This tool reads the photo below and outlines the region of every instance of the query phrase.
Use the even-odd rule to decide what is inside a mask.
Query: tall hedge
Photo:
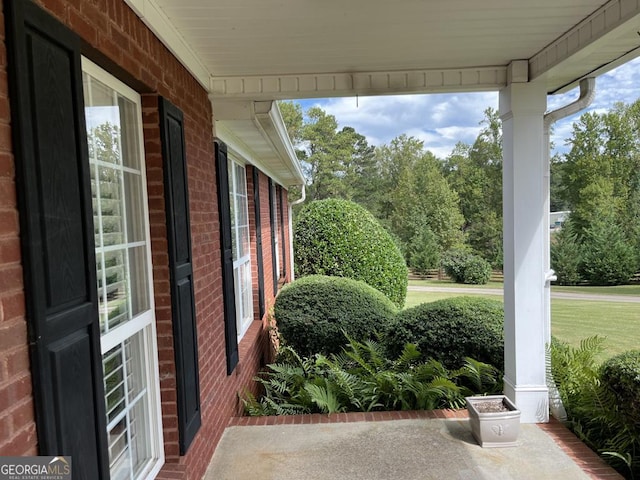
[[[379,291],[363,282],[346,278],[311,275],[297,280],[283,288],[276,299],[274,312],[279,331],[286,343],[303,355],[339,353],[347,342],[345,333],[358,342],[373,338],[376,332],[387,330],[397,310],[393,303]]]
[[[400,308],[404,305],[407,287],[407,269],[403,256],[389,234],[367,210],[357,204],[344,200],[330,199],[307,203],[300,211],[295,225],[294,242],[296,273],[300,276],[316,274],[349,278],[362,281],[379,290]]]
[[[397,355],[406,343],[414,343],[424,356],[435,358],[449,368],[460,368],[464,363],[464,357],[470,357],[492,365],[500,370],[504,369],[504,336],[503,332],[504,312],[502,303],[496,300],[473,297],[456,297],[422,304],[399,312],[389,331],[385,342],[391,354]]]

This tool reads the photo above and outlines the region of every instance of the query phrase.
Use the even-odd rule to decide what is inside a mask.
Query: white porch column
[[[548,193],[544,186],[545,173],[543,143],[543,116],[546,109],[546,91],[544,85],[528,82],[528,61],[513,61],[509,67],[507,87],[500,91],[499,102],[500,115],[503,123],[503,188],[505,361],[504,392],[522,412],[521,423],[547,422],[549,417],[548,410],[548,392],[545,375],[545,237],[550,233],[545,229],[546,199]]]

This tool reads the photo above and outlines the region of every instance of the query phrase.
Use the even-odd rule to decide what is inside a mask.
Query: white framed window
[[[140,95],[91,62],[82,58],[83,87],[89,156],[96,251],[97,286],[99,307],[110,472],[111,480],[135,480],[155,477],[164,463],[152,272]]]
[[[229,190],[230,199],[233,259],[234,285],[236,308],[236,322],[238,341],[241,339],[253,320],[253,303],[250,234],[248,211],[248,202],[246,176],[246,169],[243,165],[229,158],[228,160]]]

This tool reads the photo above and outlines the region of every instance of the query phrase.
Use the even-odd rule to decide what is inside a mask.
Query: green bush
[[[582,340],[580,346],[576,348],[552,338],[550,351],[552,375],[567,413],[569,428],[586,444],[593,450],[601,454],[603,458],[627,478],[637,478],[640,473],[640,424],[637,417],[633,418],[637,413],[638,397],[638,379],[640,359],[640,352],[634,351],[625,353],[611,359],[601,367],[594,358],[603,351],[603,339],[596,336]]]
[[[582,279],[580,274],[581,254],[581,248],[579,243],[572,222],[567,221],[560,230],[552,235],[551,240],[550,254],[551,260],[551,267],[556,273],[558,285],[577,285],[581,283]]]
[[[464,362],[465,357],[470,357],[503,370],[504,360],[504,337],[503,332],[504,314],[502,302],[494,300],[470,297],[456,297],[423,304],[401,311],[396,317],[386,336],[386,344],[391,354],[398,354],[403,345],[413,342],[424,355],[443,363],[448,368],[459,368]]]
[[[313,275],[299,279],[284,287],[276,299],[274,312],[278,329],[286,344],[292,347],[303,355],[339,353],[345,342],[344,333],[357,340],[363,341],[373,337],[377,331],[385,331],[396,313],[396,306],[378,290],[362,282],[346,278]]]
[[[375,342],[358,342],[350,339],[342,354],[329,356],[319,355],[302,358],[289,346],[280,350],[276,363],[267,366],[267,371],[254,379],[264,387],[264,395],[258,400],[248,392],[243,400],[248,414],[253,416],[358,411],[429,410],[439,408],[461,408],[464,404],[464,397],[476,394],[493,393],[500,388],[498,372],[492,367],[469,358],[459,370],[451,371],[435,360],[420,361],[420,354],[413,344],[405,345],[399,358],[389,359],[381,346]]]
[[[430,270],[438,268],[440,261],[440,254],[436,236],[429,227],[425,227],[411,242],[409,246],[409,265],[416,273],[425,274]]]
[[[634,423],[640,427],[640,350],[632,350],[613,357],[604,363],[602,367],[602,380],[605,385],[613,391],[618,399],[621,411],[629,420],[632,424]]]
[[[631,243],[626,240],[621,229],[617,224],[602,220],[592,224],[586,231],[583,241],[581,269],[582,276],[592,285],[616,285],[628,283],[631,277],[635,272],[638,265],[637,255]]]
[[[488,283],[492,272],[490,263],[478,256],[462,250],[451,250],[443,256],[442,264],[445,271],[456,283],[471,284],[484,284]]]
[[[344,277],[363,281],[383,293],[400,308],[404,305],[407,287],[407,269],[402,254],[390,236],[373,216],[361,206],[345,200],[330,199],[307,203],[300,211],[294,228],[294,244],[296,271],[300,276],[316,274]]]

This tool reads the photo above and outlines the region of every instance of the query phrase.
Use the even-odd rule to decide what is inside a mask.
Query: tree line
[[[471,145],[459,141],[450,155],[443,159],[436,157],[419,139],[402,134],[381,147],[369,145],[365,137],[350,126],[340,128],[335,117],[316,106],[303,110],[299,103],[281,101],[279,105],[306,177],[308,199],[342,198],[359,203],[371,212],[392,235],[402,250],[409,267],[422,271],[438,267],[443,257],[452,251],[468,252],[481,256],[497,269],[502,268],[502,131],[498,112],[492,108],[485,109],[479,134]],[[568,210],[572,212],[567,227],[552,237],[552,259],[563,283],[579,283],[585,280],[595,284],[610,284],[613,280],[597,278],[602,270],[621,269],[612,265],[622,263],[627,267],[612,283],[624,283],[639,268],[640,232],[640,101],[630,105],[619,104],[608,113],[585,113],[574,125],[567,154],[553,156],[551,168],[551,211]],[[593,246],[612,243],[620,246],[600,268],[598,273],[588,273],[594,259],[604,253]]]

